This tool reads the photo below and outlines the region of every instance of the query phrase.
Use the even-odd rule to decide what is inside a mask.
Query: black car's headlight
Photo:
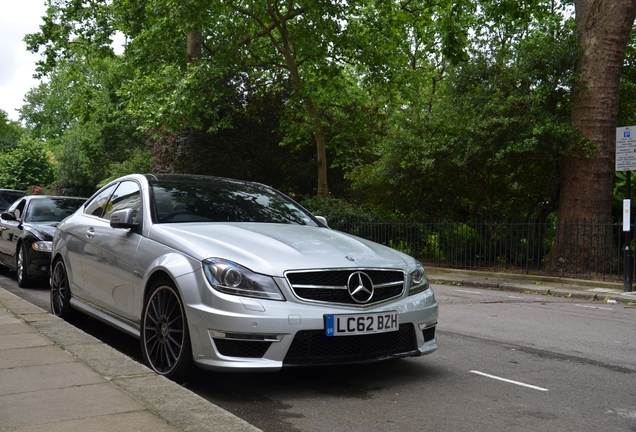
[[[267,299],[274,300],[285,300],[279,288],[271,277],[255,273],[250,270],[231,261],[218,258],[210,258],[203,261],[203,266],[206,277],[213,288],[221,292],[234,295]]]
[[[427,275],[425,270],[423,266],[418,263],[415,270],[410,273],[410,278],[409,295],[417,294],[426,290],[429,288],[429,283]]]
[[[36,251],[43,252],[51,252],[52,250],[52,241],[37,241],[32,244],[32,249]]]

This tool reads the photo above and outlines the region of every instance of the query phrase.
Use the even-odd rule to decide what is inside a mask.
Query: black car
[[[9,189],[0,189],[0,212],[4,212],[7,209],[17,200],[27,195],[24,191]]]
[[[17,272],[17,279],[20,287],[27,287],[38,281],[48,280],[50,272],[51,244],[56,227],[62,220],[76,211],[86,200],[85,198],[54,196],[48,196],[32,195],[19,198],[5,211],[0,214],[0,264]]]

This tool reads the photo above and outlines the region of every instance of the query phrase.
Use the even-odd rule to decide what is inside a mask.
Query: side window
[[[116,185],[112,185],[102,191],[97,195],[89,202],[84,210],[85,214],[102,217],[106,211],[106,206],[111,195],[115,189]]]
[[[6,210],[6,212],[13,213],[17,220],[20,220],[22,215],[23,214],[26,201],[27,200],[23,199],[15,202]]]
[[[125,181],[120,183],[112,197],[107,207],[106,213],[104,216],[105,219],[110,220],[112,213],[119,210],[129,209],[133,208],[135,215],[136,215],[141,207],[141,194],[139,185],[133,181]]]

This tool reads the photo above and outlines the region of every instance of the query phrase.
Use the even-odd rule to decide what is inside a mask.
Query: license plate
[[[397,331],[399,326],[398,319],[398,314],[395,310],[386,312],[362,314],[342,315],[325,315],[325,328],[326,336],[335,336],[358,335],[379,333]]]

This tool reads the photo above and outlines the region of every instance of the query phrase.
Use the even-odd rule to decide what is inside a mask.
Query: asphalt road
[[[431,355],[368,366],[289,370],[271,374],[216,373],[200,371],[188,385],[189,389],[266,431],[330,431],[600,431],[636,431],[636,308],[625,305],[439,285],[434,285],[440,308],[440,321],[438,327],[439,350]],[[78,326],[134,358],[140,359],[138,342],[91,319],[79,321]],[[0,285],[37,305],[48,309],[49,291],[44,287],[24,290],[17,287],[14,275],[0,274]]]

